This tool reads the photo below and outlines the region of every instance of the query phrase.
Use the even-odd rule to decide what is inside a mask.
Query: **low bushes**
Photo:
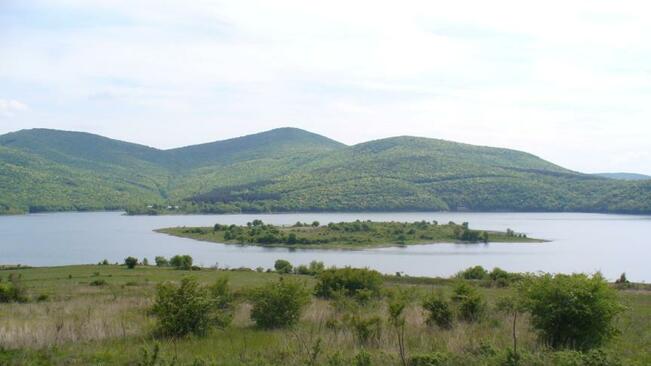
[[[274,265],[274,269],[279,273],[283,274],[287,274],[292,272],[293,267],[289,261],[281,259],[275,261]]]
[[[345,267],[347,268],[325,270],[317,275],[318,284],[315,287],[315,294],[320,297],[331,298],[335,293],[342,292],[348,296],[354,296],[361,291],[366,291],[375,296],[379,295],[383,279],[379,272],[373,270]]]
[[[309,303],[310,295],[303,284],[298,283],[281,279],[277,282],[273,282],[252,290],[248,296],[252,304],[251,317],[255,322],[257,326],[265,329],[286,327],[294,325],[298,321],[304,307]]]
[[[446,329],[452,328],[454,314],[448,301],[443,298],[442,294],[433,295],[426,298],[423,303],[422,306],[427,313],[427,323],[430,325],[436,325],[441,328]]]
[[[222,279],[211,287],[203,287],[192,277],[182,278],[179,285],[167,282],[158,286],[155,302],[152,308],[152,313],[158,317],[158,323],[156,329],[158,334],[164,336],[179,337],[191,334],[201,336],[207,334],[212,326],[224,327],[230,323],[231,315],[232,298],[226,280]]]
[[[463,320],[472,322],[478,320],[484,313],[486,309],[486,304],[484,299],[477,289],[477,288],[465,282],[460,282],[455,285],[453,291],[452,300],[457,306],[459,318]]]
[[[130,256],[124,259],[124,263],[127,267],[129,269],[133,269],[138,263],[138,259]]]
[[[155,258],[155,262],[157,267],[164,267],[169,266],[169,262],[165,257],[161,256],[156,256]]]
[[[88,284],[91,286],[103,286],[107,285],[107,281],[103,279],[97,279],[92,281]]]
[[[539,332],[541,338],[545,343],[554,348],[562,348],[566,347],[584,350],[600,346],[617,333],[613,325],[613,320],[623,309],[617,299],[616,291],[609,287],[605,279],[599,273],[591,277],[583,274],[564,275],[560,274],[554,275],[547,274],[540,276],[533,276],[526,279],[519,288],[519,295],[524,307],[531,315],[532,326]]]
[[[446,365],[448,358],[445,354],[437,352],[431,352],[433,353],[419,354],[413,355],[409,360],[408,366],[441,366]]]
[[[9,282],[0,282],[0,303],[19,302],[27,302],[28,300],[25,288],[22,285],[18,279],[11,276]]]
[[[193,266],[193,259],[191,256],[187,255],[175,255],[170,259],[169,264],[179,270],[191,270]]]
[[[456,278],[467,280],[481,281],[482,286],[491,287],[489,286],[498,287],[507,287],[523,278],[522,274],[508,272],[498,267],[496,267],[490,272],[479,265],[478,266],[470,267],[456,274]]]

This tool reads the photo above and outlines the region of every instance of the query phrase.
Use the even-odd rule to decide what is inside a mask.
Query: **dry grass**
[[[149,298],[131,297],[120,297],[116,299],[111,296],[81,297],[65,301],[59,301],[25,304],[7,304],[2,306],[2,316],[0,320],[0,347],[9,348],[41,348],[64,344],[68,342],[85,342],[117,337],[124,337],[140,334],[147,329],[151,320],[147,317],[145,309],[149,306],[150,302]]]
[[[285,365],[306,365],[315,357],[320,365],[338,351],[349,361],[362,347],[372,353],[375,365],[395,365],[399,363],[396,332],[389,326],[386,302],[382,301],[360,308],[363,316],[378,316],[383,320],[379,338],[361,344],[353,328],[344,320],[346,311],[337,311],[330,300],[315,299],[307,306],[297,327],[271,331],[257,329],[250,318],[251,305],[240,301],[235,311],[232,326],[224,331],[217,331],[203,339],[192,338],[175,341],[155,340],[150,336],[155,320],[146,313],[151,304],[156,283],[180,278],[185,274],[178,271],[147,269],[129,271],[119,268],[102,268],[102,277],[110,283],[106,286],[89,286],[97,266],[46,270],[42,269],[24,270],[24,280],[33,298],[42,293],[50,294],[50,301],[21,304],[0,304],[0,349],[15,350],[24,360],[9,364],[30,365],[36,356],[56,345],[57,349],[44,364],[131,364],[139,358],[143,347],[150,347],[154,341],[161,342],[168,358],[173,351],[185,364],[199,357],[224,364],[257,363],[257,357]],[[405,309],[407,355],[437,351],[467,357],[454,364],[480,360],[486,352],[499,352],[495,357],[502,357],[504,351],[511,346],[511,319],[491,309],[487,319],[476,323],[457,322],[451,330],[445,330],[426,325],[426,317],[420,305],[420,298],[432,291],[442,291],[449,297],[450,287],[410,286],[417,293],[413,303]],[[651,343],[649,328],[651,297],[647,292],[621,292],[631,310],[620,319],[622,336],[613,342],[611,349],[641,364],[649,360],[643,354]],[[227,273],[235,290],[256,286],[265,281],[276,281],[277,275],[246,272]],[[543,352],[525,317],[518,319],[517,331],[519,348],[527,352]],[[491,308],[497,298],[508,294],[509,289],[481,289]],[[203,271],[197,275],[202,283],[208,284],[226,273]],[[311,278],[303,278],[310,285]]]

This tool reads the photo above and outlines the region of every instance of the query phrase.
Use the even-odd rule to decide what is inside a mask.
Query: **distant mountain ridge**
[[[616,173],[596,173],[592,175],[606,178],[622,180],[647,180],[651,179],[651,176],[646,175],[642,174],[634,173],[614,172]]]
[[[186,212],[241,212],[429,210],[526,211],[566,211],[651,213],[651,181],[622,181],[571,171],[524,152],[409,136],[394,137],[348,146],[323,136],[295,128],[281,128],[231,139],[167,150],[163,150],[86,133],[43,129],[24,130],[0,136],[0,213],[40,212],[44,211],[126,209],[133,213],[164,213],[170,205]]]

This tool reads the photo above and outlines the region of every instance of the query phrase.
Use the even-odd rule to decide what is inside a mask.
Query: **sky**
[[[0,133],[35,127],[83,131],[160,148],[169,148],[229,138],[286,126],[302,128],[349,144],[398,135],[413,135],[528,151],[567,168],[585,172],[624,171],[651,174],[651,3],[647,1],[524,1],[520,0],[468,1],[338,1],[258,1],[72,0],[50,1],[0,0]]]

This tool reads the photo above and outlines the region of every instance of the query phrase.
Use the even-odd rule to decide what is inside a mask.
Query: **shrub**
[[[195,278],[182,278],[179,285],[168,282],[161,284],[157,287],[156,299],[151,312],[158,317],[157,333],[164,336],[179,337],[191,334],[201,336],[206,334],[212,325],[221,326],[227,325],[230,320],[229,315],[231,300],[226,282],[219,282],[209,288],[201,287]]]
[[[213,317],[214,323],[218,326],[223,327],[227,326],[231,323],[233,315],[233,310],[234,295],[229,286],[227,277],[218,278],[215,283],[208,288],[209,294],[213,303],[213,308],[216,310]]]
[[[479,266],[470,267],[465,270],[458,273],[457,277],[468,280],[480,280],[484,279],[488,277],[488,273],[483,267],[478,265]]]
[[[318,282],[315,288],[316,295],[322,297],[331,298],[335,292],[343,291],[348,296],[354,296],[361,290],[365,290],[369,291],[374,295],[378,295],[383,281],[380,273],[376,271],[367,269],[359,269],[347,267],[342,269],[331,269],[325,270],[318,274]]]
[[[347,320],[353,331],[353,333],[360,344],[367,344],[371,342],[378,343],[381,337],[382,331],[382,319],[378,316],[365,317],[359,316],[354,316]]]
[[[156,266],[160,267],[164,267],[169,266],[169,262],[165,257],[161,256],[156,256],[155,259]]]
[[[293,267],[289,261],[281,259],[275,261],[274,266],[275,270],[279,273],[283,274],[287,274],[292,272]]]
[[[480,319],[485,310],[485,303],[483,297],[475,287],[470,285],[465,282],[460,282],[454,287],[452,299],[457,305],[459,318],[466,321],[472,322]]]
[[[130,256],[124,259],[124,263],[127,267],[129,269],[133,269],[138,263],[138,259]]]
[[[259,327],[268,329],[292,326],[298,321],[302,311],[309,301],[309,294],[303,285],[295,282],[290,282],[282,279],[277,282],[272,282],[256,289],[251,292],[250,297],[253,306],[251,312],[251,317]]]
[[[14,277],[10,277],[10,281],[5,283],[0,283],[0,303],[17,302],[27,302],[27,298],[26,291],[22,285],[19,280]]]
[[[372,365],[370,353],[363,349],[359,351],[359,353],[354,357],[353,362],[353,366],[370,366]]]
[[[446,329],[452,328],[453,317],[453,313],[448,302],[440,295],[436,295],[432,294],[424,300],[422,307],[428,312],[427,323],[430,325],[434,324],[441,328]]]
[[[569,351],[571,350],[556,352],[553,355],[553,364],[559,366],[618,366],[622,364],[617,358],[601,350],[597,349],[585,352]]]
[[[323,271],[325,268],[324,263],[320,261],[311,261],[309,265],[309,269],[310,273],[314,275],[319,273]]]
[[[543,341],[554,348],[561,348],[566,347],[584,350],[600,346],[612,337],[616,332],[612,321],[624,308],[618,303],[616,291],[610,288],[604,278],[599,273],[591,277],[583,274],[564,275],[560,274],[556,275],[547,274],[536,277],[530,277],[523,282],[519,288],[519,293],[525,309],[531,314],[531,322],[533,326],[539,333]]]
[[[447,357],[445,354],[437,352],[430,353],[422,354],[417,354],[412,356],[409,361],[409,366],[440,366],[445,365],[447,361]]]
[[[191,256],[187,255],[176,255],[171,258],[169,262],[171,266],[172,266],[179,270],[190,270],[192,269],[193,259]]]

